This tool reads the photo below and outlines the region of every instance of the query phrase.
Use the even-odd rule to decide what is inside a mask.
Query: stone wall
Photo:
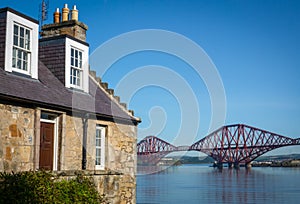
[[[7,105],[0,104],[0,171],[20,171],[29,170],[34,168],[34,127],[35,119],[34,117],[35,113],[34,109],[18,107],[17,106]]]
[[[102,121],[92,117],[88,122],[87,149],[87,170],[85,172],[94,179],[100,193],[106,195],[108,203],[135,203],[136,191],[136,180],[135,176],[136,170],[136,127],[107,121]],[[10,105],[0,104],[0,172],[25,171],[38,169],[39,154],[40,120],[41,109],[28,108]],[[59,116],[58,131],[58,159],[57,170],[64,171],[81,171],[82,161],[82,139],[83,131],[82,118],[61,113]],[[104,170],[95,170],[95,133],[97,124],[106,127],[106,161]]]
[[[59,179],[63,179],[67,180],[74,179],[78,175],[82,175],[87,178],[89,178],[94,182],[99,194],[104,196],[105,203],[116,204],[129,204],[136,203],[135,193],[135,188],[136,184],[135,180],[131,176],[119,174],[115,172],[98,172],[86,170],[84,171],[60,171],[54,172]]]
[[[85,42],[86,40],[86,32],[88,28],[84,23],[74,20],[71,20],[59,23],[49,24],[42,26],[42,30],[41,34],[42,38],[54,37],[57,36],[64,35],[68,35],[73,37],[77,39]]]
[[[91,171],[94,172],[94,179],[98,186],[99,192],[105,194],[111,203],[135,203],[136,191],[136,180],[135,176],[136,172],[136,127],[122,124],[117,124],[112,122],[90,119],[88,123],[87,152],[87,171]],[[78,117],[67,116],[66,115],[65,133],[66,137],[63,139],[62,146],[62,154],[63,155],[62,170],[81,170],[82,140],[82,136],[83,130],[82,119]],[[106,127],[106,147],[105,170],[101,171],[95,171],[95,133],[97,124]],[[117,172],[120,175],[109,175]]]

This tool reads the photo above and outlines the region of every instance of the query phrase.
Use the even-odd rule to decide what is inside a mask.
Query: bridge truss
[[[140,159],[141,159],[145,162],[156,163],[163,157],[172,152],[179,151],[197,151],[202,152],[213,158],[219,164],[227,163],[231,165],[248,164],[253,160],[271,150],[285,146],[300,145],[300,138],[294,139],[250,126],[242,124],[232,125],[224,126],[213,132],[190,146],[179,146],[177,147],[165,141],[154,136],[148,136],[138,143],[137,148],[137,153]]]

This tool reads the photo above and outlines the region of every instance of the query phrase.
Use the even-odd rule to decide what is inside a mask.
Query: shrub
[[[48,172],[42,171],[33,172],[32,170],[28,172],[10,173],[0,173],[0,203],[69,203],[101,203],[103,199],[99,194],[96,189],[94,184],[91,180],[80,175],[73,179],[69,180],[64,180],[58,181],[58,178],[52,174]]]

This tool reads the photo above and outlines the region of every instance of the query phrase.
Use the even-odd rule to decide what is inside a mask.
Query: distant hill
[[[163,159],[160,161],[160,165],[173,165],[175,161],[175,165],[186,164],[210,164],[214,162],[214,159],[208,156],[202,156],[198,157],[192,156],[170,156]],[[293,160],[300,160],[300,154],[292,154],[288,155],[278,155],[266,156],[262,156],[256,159],[255,161],[258,162],[273,162],[275,163]],[[143,165],[142,161],[138,161],[138,165]]]
[[[255,161],[260,162],[273,161],[277,161],[292,160],[299,160],[300,158],[300,154],[292,154],[288,155],[278,155],[266,156],[262,156],[256,159],[255,160]]]
[[[172,156],[174,157],[169,157],[171,158],[175,161],[179,161],[182,164],[196,164],[213,163],[214,161],[215,160],[210,157],[206,156],[201,157],[185,156]]]
[[[213,163],[214,161],[215,160],[208,156],[199,157],[187,156],[173,156],[167,158],[172,158],[173,160],[178,161],[182,164],[194,164]],[[262,156],[256,159],[255,161],[259,162],[274,161],[280,161],[291,160],[295,160],[299,159],[300,161],[300,154],[292,154],[288,155],[278,155],[266,156]]]

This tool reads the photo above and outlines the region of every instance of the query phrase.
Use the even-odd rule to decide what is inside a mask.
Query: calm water
[[[159,173],[148,175],[141,175],[137,176],[137,204],[164,203],[180,204],[184,203],[188,204],[211,203],[209,204],[220,203],[251,203],[255,204],[260,203],[279,203],[300,204],[300,168],[260,168],[256,167],[249,170],[242,168],[238,170],[224,168],[222,171],[205,166],[197,165],[182,165],[184,166],[172,167]]]

